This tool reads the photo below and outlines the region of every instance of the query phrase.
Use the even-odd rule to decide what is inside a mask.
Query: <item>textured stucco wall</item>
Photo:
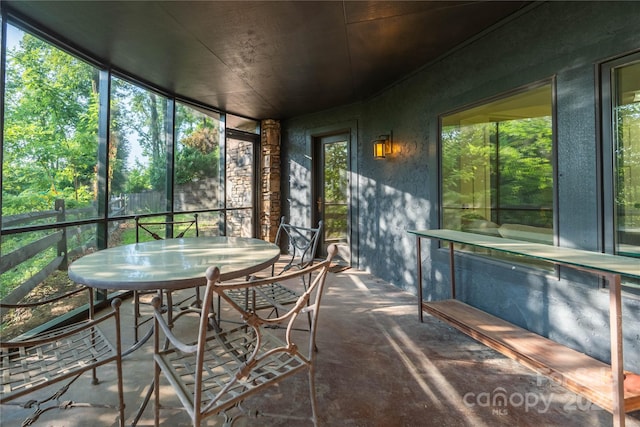
[[[352,133],[358,136],[354,156],[355,197],[353,201],[356,255],[355,264],[404,289],[416,293],[416,266],[415,241],[405,230],[438,227],[438,201],[437,140],[439,115],[534,82],[555,76],[557,103],[557,147],[558,231],[561,245],[590,250],[602,247],[598,231],[600,221],[597,130],[597,63],[640,49],[640,2],[549,2],[539,4],[387,89],[375,97],[356,104],[283,122],[283,212],[302,221],[310,217],[311,185],[310,137],[318,128],[326,132],[352,122]],[[475,306],[605,361],[609,361],[608,293],[598,288],[598,280],[586,274],[562,269],[560,278],[517,266],[489,262],[472,256],[463,256],[457,265],[459,298]],[[448,259],[446,253],[429,244],[423,255],[424,295],[428,300],[448,297]],[[640,297],[627,295],[623,300],[625,368],[640,372]],[[370,140],[391,130],[396,153],[383,162],[372,159]]]

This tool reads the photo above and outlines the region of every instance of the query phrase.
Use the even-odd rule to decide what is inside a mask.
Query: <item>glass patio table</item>
[[[135,290],[168,290],[173,291],[206,285],[205,271],[210,266],[217,266],[221,271],[220,280],[223,281],[245,277],[271,266],[280,257],[280,248],[275,244],[253,238],[217,236],[160,240],[124,245],[99,251],[76,260],[69,267],[68,272],[69,278],[77,283],[98,289]],[[136,425],[150,398],[153,387],[150,387],[131,425]],[[153,334],[152,327],[143,338],[123,353],[123,356],[131,353],[143,345]]]
[[[177,290],[206,285],[205,272],[209,266],[219,266],[221,274],[220,280],[224,281],[247,276],[272,265],[280,256],[280,249],[277,245],[262,240],[251,238],[217,236],[160,240],[125,245],[102,250],[78,259],[69,266],[68,274],[70,279],[78,283],[98,289],[139,290]]]

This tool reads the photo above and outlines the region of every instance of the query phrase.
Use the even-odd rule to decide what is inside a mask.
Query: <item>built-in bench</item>
[[[569,390],[581,395],[609,412],[613,412],[611,366],[582,353],[562,345],[456,300],[445,300],[434,302],[423,302],[423,309],[428,313],[448,323],[469,336],[528,367],[554,380]],[[636,392],[624,391],[624,411],[629,412],[640,409],[640,389]],[[633,373],[628,372],[629,378],[632,378]]]
[[[634,387],[625,392],[625,374],[623,370],[622,319],[621,310],[621,276],[640,279],[638,260],[633,258],[533,243],[493,236],[449,230],[412,230],[408,232],[416,236],[418,281],[419,317],[422,322],[424,311],[448,323],[477,340],[558,382],[568,389],[583,396],[612,413],[614,426],[625,426],[625,413],[640,409],[640,391]],[[468,245],[532,258],[591,272],[603,277],[608,283],[610,295],[611,365],[602,362],[456,300],[454,244]],[[441,301],[423,302],[421,244],[422,237],[448,242],[451,280],[451,299]],[[628,372],[629,384],[638,380],[637,374]]]

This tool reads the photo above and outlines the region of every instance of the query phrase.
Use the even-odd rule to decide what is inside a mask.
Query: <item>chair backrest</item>
[[[198,214],[194,214],[193,219],[174,221],[147,221],[148,216],[144,218],[137,216],[135,217],[136,229],[136,243],[140,242],[140,229],[156,240],[163,240],[159,233],[163,233],[169,237],[182,238],[189,230],[193,228],[197,238],[199,235]],[[173,234],[178,231],[179,231],[177,235]]]
[[[275,277],[225,284],[216,282],[216,271],[210,267],[207,271],[207,286],[203,309],[204,313],[200,321],[200,331],[204,341],[209,323],[207,319],[212,302],[214,292],[231,305],[233,309],[237,311],[246,324],[252,327],[259,336],[263,330],[280,326],[286,329],[286,342],[291,344],[295,341],[291,335],[294,328],[294,324],[301,313],[311,313],[311,328],[309,336],[308,359],[313,359],[314,353],[318,315],[326,278],[332,258],[337,254],[337,248],[334,244],[328,248],[328,255],[323,261],[299,270]],[[278,282],[285,282],[289,280],[302,280],[310,274],[314,276],[296,303],[288,308],[287,312],[277,317],[260,317],[257,312],[249,311],[235,302],[233,298],[229,297],[226,292],[238,289],[257,289]],[[204,351],[204,343],[199,343],[199,351]]]
[[[2,360],[2,375],[0,375],[0,405],[42,389],[67,380],[69,381],[46,400],[34,400],[29,402],[34,406],[24,406],[25,408],[36,407],[54,397],[59,400],[79,375],[93,369],[93,383],[98,384],[95,368],[108,363],[115,362],[117,367],[118,406],[120,425],[124,426],[124,405],[121,362],[122,358],[120,323],[120,311],[121,300],[117,298],[112,301],[112,310],[96,319],[91,319],[48,330],[41,329],[35,333],[26,333],[9,340],[2,334],[0,342],[0,356]],[[52,301],[69,297],[65,295],[35,303],[2,305],[6,308],[26,307],[32,309],[40,305],[50,305]],[[112,328],[115,332],[115,345],[97,327],[107,322],[113,322]],[[37,410],[24,421],[23,425],[30,425],[35,422],[43,411]],[[90,302],[94,299],[90,292]]]
[[[276,244],[281,245],[281,247],[286,245],[286,252],[281,259],[287,261],[278,274],[281,274],[294,267],[301,269],[313,264],[316,254],[318,244],[322,232],[323,222],[319,221],[318,226],[314,228],[295,226],[286,222],[285,216],[282,216],[276,235]],[[275,275],[275,264],[272,268],[272,275]]]

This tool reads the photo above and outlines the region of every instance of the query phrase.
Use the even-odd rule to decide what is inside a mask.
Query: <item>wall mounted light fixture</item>
[[[392,150],[390,135],[380,135],[377,139],[373,141],[374,159],[385,159],[388,154],[391,154]]]

